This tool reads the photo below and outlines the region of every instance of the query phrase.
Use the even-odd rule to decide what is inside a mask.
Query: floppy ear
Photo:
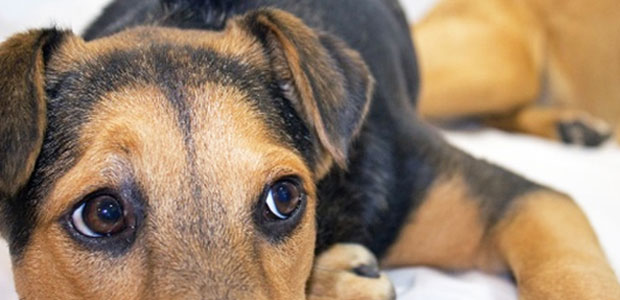
[[[352,141],[360,129],[368,109],[373,90],[374,80],[359,53],[351,49],[342,41],[331,35],[314,31],[305,25],[301,20],[286,12],[274,9],[253,11],[244,17],[246,24],[264,43],[271,59],[271,66],[277,74],[280,85],[303,119],[312,127],[322,146],[340,167],[346,168],[348,151]]]
[[[44,68],[47,55],[61,40],[63,33],[53,29],[47,30],[36,30],[13,36],[0,45],[0,205],[4,206],[7,200],[15,196],[18,191],[27,183],[34,168],[35,162],[41,149],[46,125],[46,98],[44,90]]]

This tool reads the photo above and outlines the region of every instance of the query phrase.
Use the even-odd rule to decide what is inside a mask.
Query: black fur
[[[317,31],[343,40],[347,45],[360,53],[376,82],[371,106],[360,133],[349,144],[347,170],[334,166],[318,184],[319,201],[317,214],[318,230],[317,253],[338,242],[357,242],[365,245],[378,255],[384,254],[397,237],[403,224],[423,200],[429,187],[437,177],[459,171],[465,174],[472,194],[476,194],[486,213],[484,222],[491,226],[501,218],[512,200],[537,186],[492,165],[476,160],[447,145],[439,135],[417,118],[415,110],[419,81],[415,55],[406,20],[396,0],[290,0],[220,1],[118,0],[109,6],[102,15],[85,33],[85,39],[95,39],[141,24],[212,30],[220,30],[228,18],[259,8],[274,7],[291,12]],[[250,70],[234,64],[234,59],[217,57],[204,51],[191,55],[191,49],[175,49],[198,59],[206,55],[212,55],[207,61],[197,61],[182,72],[170,72],[189,66],[166,65],[166,59],[158,59],[158,47],[137,50],[133,52],[117,53],[65,74],[48,74],[49,127],[34,176],[20,198],[39,200],[63,171],[71,166],[79,155],[73,147],[79,126],[87,116],[91,105],[100,92],[116,88],[128,81],[154,80],[156,85],[168,90],[167,94],[172,102],[180,99],[169,90],[172,83],[185,81],[181,74],[192,73],[191,67],[202,68],[205,64],[229,74],[229,83],[252,93],[258,99],[257,108],[267,113],[267,122],[276,130],[284,130],[283,136],[303,154],[308,164],[313,166],[317,138],[279,90],[273,74],[268,70]],[[328,125],[341,128],[340,135],[351,134],[357,112],[344,109]],[[157,78],[143,77],[136,60],[152,58]],[[331,37],[322,37],[322,43],[340,65],[347,58],[339,56]],[[13,250],[18,251],[27,241],[28,224],[18,224],[23,233]],[[29,219],[30,206],[14,214],[16,219]],[[349,91],[358,90],[359,80],[348,83]],[[216,65],[220,59],[229,59],[226,64]],[[505,189],[506,184],[514,185],[514,189]],[[258,77],[264,78],[262,82],[254,81]],[[62,166],[49,168],[50,164]]]

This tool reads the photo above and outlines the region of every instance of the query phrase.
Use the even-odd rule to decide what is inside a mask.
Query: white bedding
[[[611,142],[601,148],[593,150],[566,146],[526,136],[508,134],[492,130],[469,132],[445,132],[446,136],[451,142],[476,156],[486,158],[537,181],[566,192],[573,196],[586,212],[594,226],[616,272],[620,272],[620,240],[618,232],[620,228],[620,190],[617,186],[620,178],[620,147]],[[451,274],[427,268],[408,268],[390,271],[390,276],[396,284],[399,300],[419,299],[432,300],[509,300],[516,299],[515,287],[506,278],[474,272]],[[54,24],[79,31],[91,20],[108,0],[22,0],[18,1],[2,1],[0,13],[0,41],[15,32],[35,27]],[[5,246],[0,244],[0,299],[18,299],[14,292],[10,270],[10,260]],[[417,20],[433,4],[435,0],[401,0],[412,20]]]

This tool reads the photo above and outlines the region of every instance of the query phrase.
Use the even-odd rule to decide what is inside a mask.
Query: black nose
[[[378,278],[380,277],[380,273],[379,268],[375,265],[361,265],[361,266],[354,268],[353,271],[356,275],[369,278]]]

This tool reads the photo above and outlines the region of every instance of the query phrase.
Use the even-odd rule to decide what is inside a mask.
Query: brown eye
[[[273,218],[281,220],[286,220],[299,208],[302,201],[302,197],[303,195],[298,185],[291,180],[281,180],[270,186],[265,197],[265,203],[268,210],[267,214]]]
[[[132,218],[130,213],[124,209],[123,205],[114,197],[107,195],[100,195],[85,201],[78,206],[72,213],[71,220],[74,228],[82,234],[86,236],[95,238],[111,236],[122,231],[127,227],[129,222]]]

